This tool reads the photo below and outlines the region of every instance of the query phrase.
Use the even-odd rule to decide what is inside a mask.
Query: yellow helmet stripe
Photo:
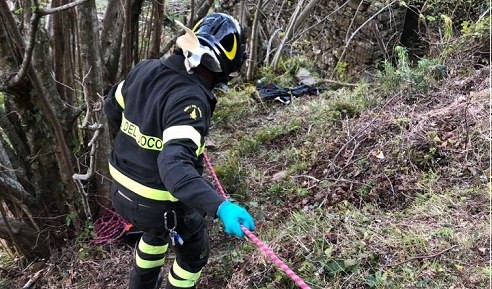
[[[196,31],[200,26],[203,21],[203,18],[197,22],[194,26],[192,30],[195,34]]]
[[[122,92],[122,88],[124,84],[124,81],[123,81],[119,83],[115,92],[115,98],[117,102],[123,110],[125,107],[124,98]]]
[[[236,35],[232,35],[234,36],[234,41],[232,49],[229,51],[227,51],[224,47],[224,52],[226,56],[229,60],[233,60],[236,55],[237,51],[237,42]]]

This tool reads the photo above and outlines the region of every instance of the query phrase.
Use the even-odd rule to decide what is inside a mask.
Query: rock
[[[287,171],[280,171],[276,173],[272,176],[271,181],[273,182],[277,182],[281,180],[287,176]]]
[[[318,82],[318,80],[312,76],[310,72],[306,69],[301,67],[296,74],[296,76],[299,80],[301,82],[304,84],[309,85],[316,85]]]
[[[206,139],[205,144],[206,147],[211,150],[216,149],[217,147],[216,143],[210,140],[211,139]]]

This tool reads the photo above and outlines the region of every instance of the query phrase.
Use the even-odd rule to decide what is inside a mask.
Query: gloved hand
[[[244,208],[229,201],[225,201],[218,207],[217,215],[223,223],[225,228],[225,232],[230,235],[234,235],[241,238],[244,237],[244,232],[241,230],[240,225],[244,225],[247,229],[251,231],[255,230],[255,226],[254,221],[250,214]]]

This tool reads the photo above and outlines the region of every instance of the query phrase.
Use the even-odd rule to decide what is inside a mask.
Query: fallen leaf
[[[382,151],[378,149],[374,150],[372,150],[370,154],[375,157],[379,159],[384,159],[385,157]]]

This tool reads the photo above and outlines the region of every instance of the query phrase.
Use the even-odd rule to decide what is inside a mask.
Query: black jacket
[[[215,217],[218,206],[224,201],[206,180],[202,178],[204,138],[208,133],[211,116],[215,107],[216,99],[212,92],[204,84],[197,74],[188,74],[184,66],[184,57],[178,54],[174,54],[165,60],[160,59],[142,61],[132,69],[125,80],[112,88],[106,98],[104,108],[110,122],[120,128],[115,138],[113,150],[110,157],[110,173],[121,191],[130,191],[152,202],[168,202],[173,205],[183,204]]]

